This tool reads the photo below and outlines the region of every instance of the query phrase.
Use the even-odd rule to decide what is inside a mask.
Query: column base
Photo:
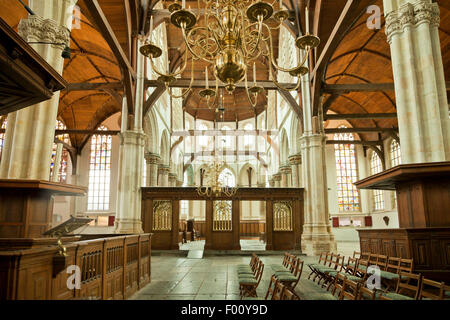
[[[305,228],[310,229],[303,232],[301,242],[301,247],[302,253],[308,256],[315,256],[320,255],[321,252],[337,252],[337,244],[335,240],[334,235],[330,231],[328,226],[310,226]]]
[[[130,219],[117,219],[115,223],[115,231],[113,231],[117,234],[137,234],[144,233],[143,229],[142,228],[142,223],[140,220]]]

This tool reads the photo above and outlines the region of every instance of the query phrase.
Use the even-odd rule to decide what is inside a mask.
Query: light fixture
[[[162,50],[149,40],[140,48],[140,52],[149,58],[153,71],[160,76],[158,80],[165,83],[167,89],[186,68],[189,54],[193,71],[194,61],[202,61],[208,63],[205,72],[205,88],[199,92],[200,96],[207,100],[209,106],[213,105],[210,100],[218,100],[218,80],[222,82],[229,93],[233,92],[237,84],[243,81],[251,105],[255,108],[257,101],[257,96],[265,90],[258,85],[256,79],[256,61],[264,57],[268,62],[269,75],[274,84],[281,90],[297,90],[300,85],[300,77],[310,71],[306,66],[309,51],[319,45],[320,41],[318,37],[309,34],[309,14],[306,8],[306,34],[296,39],[295,43],[298,48],[299,64],[292,68],[283,68],[278,65],[274,56],[272,32],[278,29],[289,16],[289,12],[282,5],[282,0],[275,6],[279,8],[274,13],[274,5],[261,1],[237,0],[198,0],[198,13],[202,12],[201,16],[196,16],[190,8],[186,9],[185,0],[180,4],[176,1],[167,7],[171,13],[170,20],[172,24],[181,29],[182,36],[186,46],[184,64],[179,70],[174,72],[158,70],[155,65],[153,60],[162,55]],[[276,79],[274,71],[288,73],[292,76],[298,78],[296,85],[289,87],[283,87]],[[216,90],[209,88],[208,66],[210,66],[216,78]],[[191,90],[195,75],[191,71],[191,79],[189,87],[182,92],[182,97]],[[249,87],[248,82],[248,71],[253,67],[253,85]],[[150,37],[153,30],[153,15],[150,22]],[[205,22],[200,26],[196,24],[200,19]],[[205,5],[200,8],[200,2]]]
[[[227,181],[224,181],[223,177],[220,176],[221,170],[225,167],[225,163],[215,158],[212,162],[205,165],[204,177],[206,178],[205,185],[197,187],[197,193],[201,196],[210,198],[213,197],[218,197],[222,196],[231,197],[235,195],[237,191],[237,187],[232,187],[227,185]]]

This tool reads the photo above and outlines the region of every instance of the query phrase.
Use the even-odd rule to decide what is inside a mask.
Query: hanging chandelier
[[[214,161],[206,164],[204,176],[206,179],[204,186],[197,186],[197,192],[200,196],[209,198],[213,196],[216,197],[224,196],[231,197],[235,195],[238,189],[235,187],[228,186],[226,179],[225,179],[219,175],[226,164],[216,159]]]
[[[239,83],[244,82],[248,98],[252,106],[256,106],[258,94],[262,93],[265,89],[257,84],[255,60],[263,58],[268,61],[267,65],[271,81],[281,90],[298,90],[301,82],[301,76],[309,72],[306,61],[310,50],[318,46],[320,42],[319,38],[309,34],[308,12],[306,7],[306,34],[296,39],[295,43],[298,48],[298,65],[291,68],[285,68],[278,65],[274,55],[272,32],[278,29],[289,16],[289,11],[283,8],[282,0],[277,4],[271,4],[261,1],[239,0],[198,0],[198,17],[190,8],[186,9],[184,0],[181,5],[176,1],[167,7],[171,13],[170,18],[171,23],[180,29],[186,47],[184,63],[178,71],[169,72],[168,64],[165,72],[156,68],[154,60],[162,55],[162,49],[158,47],[149,40],[140,48],[140,52],[150,59],[150,64],[153,71],[159,76],[158,80],[166,85],[166,90],[173,81],[185,71],[190,55],[191,65],[191,77],[189,87],[176,96],[168,89],[170,96],[177,98],[184,97],[192,88],[194,80],[194,61],[204,61],[213,69],[216,81],[214,89],[209,88],[208,65],[205,69],[205,87],[198,94],[207,101],[209,107],[217,103],[218,95],[218,81],[224,84],[227,91],[231,94]],[[297,83],[289,87],[283,87],[276,79],[276,72],[285,72],[297,78]],[[253,83],[249,88],[248,79],[248,71],[253,66]],[[150,36],[153,29],[153,15],[150,22]],[[199,20],[204,20],[204,25],[198,26]],[[204,3],[204,7],[200,9],[200,3]],[[274,11],[274,5],[278,10]]]

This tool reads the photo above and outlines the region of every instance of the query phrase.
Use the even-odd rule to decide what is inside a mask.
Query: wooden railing
[[[0,300],[31,300],[44,299],[48,300],[61,299],[126,299],[151,281],[151,234],[142,234],[140,235],[120,236],[65,243],[67,249],[66,268],[56,271],[55,260],[58,250],[56,246],[45,246],[28,249],[0,251]],[[74,278],[75,271],[68,273],[70,268],[75,270],[78,266],[80,273],[80,288],[68,288],[68,282],[75,285],[76,281],[70,281],[69,277]]]

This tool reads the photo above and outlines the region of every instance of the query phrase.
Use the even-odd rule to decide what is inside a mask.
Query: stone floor
[[[152,256],[152,282],[135,294],[131,299],[144,300],[239,300],[239,288],[236,270],[237,265],[249,263],[251,255],[246,256],[224,255],[206,256],[202,259],[189,259],[185,257],[169,255]],[[303,256],[304,266],[301,278],[295,290],[301,298],[307,300],[329,300],[334,298],[331,294],[307,278],[309,274],[309,269],[306,264],[317,261],[318,257],[309,257]],[[264,297],[272,274],[271,264],[281,264],[284,254],[265,256],[262,252],[259,256],[265,264],[263,277],[257,291],[258,297]],[[345,243],[338,246],[338,252],[347,255],[358,249],[355,244]]]

